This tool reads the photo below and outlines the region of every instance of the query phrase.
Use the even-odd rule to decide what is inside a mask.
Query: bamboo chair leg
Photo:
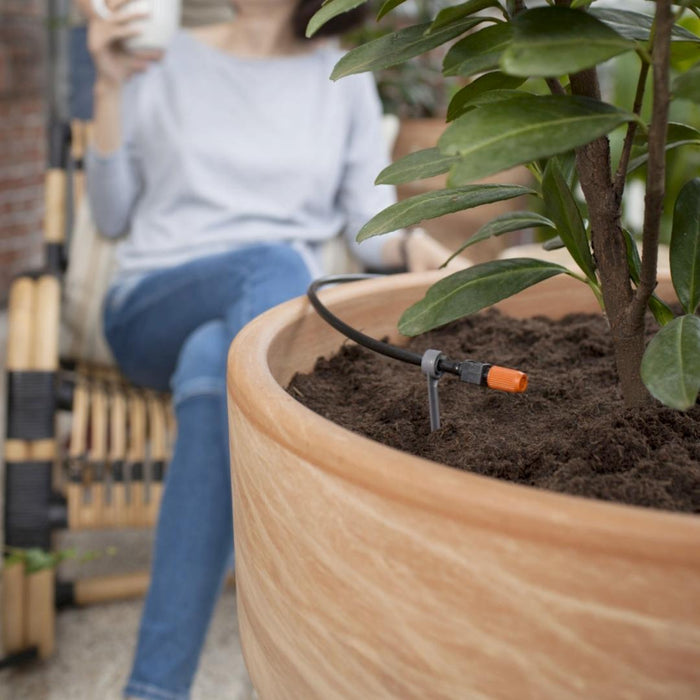
[[[4,566],[2,573],[2,606],[1,610],[2,636],[4,654],[13,654],[26,648],[24,623],[26,603],[25,604],[24,562],[15,562]]]
[[[67,177],[63,167],[52,167],[45,174],[45,213],[44,236],[46,244],[62,244],[65,240],[66,212]]]
[[[85,382],[81,381],[74,388],[71,433],[68,454],[70,466],[70,480],[66,487],[68,506],[68,521],[69,529],[76,530],[84,528],[83,509],[82,466],[87,450],[87,435],[89,415],[89,390]]]
[[[107,450],[108,418],[107,411],[107,396],[104,387],[97,383],[92,386],[90,398],[90,424],[91,444],[88,456],[91,467],[92,480],[90,486],[90,495],[92,503],[92,527],[101,528],[105,526],[105,489]]]
[[[60,291],[57,279],[50,275],[44,275],[35,280],[27,276],[18,279],[12,286],[10,298],[10,331],[8,341],[8,387],[7,438],[5,446],[6,470],[6,539],[9,545],[50,547],[49,507],[51,498],[51,473],[56,453],[56,447],[53,422],[53,382],[58,363],[58,320]]]
[[[14,281],[10,289],[8,309],[8,332],[6,366],[8,373],[29,371],[32,367],[32,343],[34,328],[34,311],[36,300],[36,285],[34,280],[28,277],[20,277]],[[8,438],[5,442],[4,454],[6,462],[22,462],[29,460],[29,442],[20,439]],[[8,411],[13,410],[10,404]]]
[[[74,595],[75,603],[79,605],[86,605],[140,597],[146,594],[150,579],[148,571],[127,574],[98,577],[76,581],[74,585]]]
[[[150,394],[147,399],[150,449],[150,464],[151,468],[147,509],[147,524],[152,527],[156,524],[162,496],[165,464],[167,459],[167,434],[166,409],[160,397]]]
[[[119,386],[113,383],[109,393],[109,458],[112,480],[110,498],[107,519],[110,527],[125,527],[127,523],[125,470],[126,450],[127,412],[126,396]]]
[[[55,575],[53,569],[44,569],[25,576],[25,640],[26,646],[34,646],[38,648],[39,657],[45,659],[52,655],[55,647],[55,608],[54,603]]]
[[[85,463],[83,466],[81,475],[82,479],[80,485],[80,529],[97,529],[99,525],[98,517],[100,504],[96,501],[99,497],[96,476],[94,470],[94,465]]]
[[[60,310],[60,287],[59,280],[52,275],[44,275],[36,281],[36,297],[33,321],[34,325],[33,334],[32,370],[39,372],[48,372],[55,373],[58,369],[59,318]],[[32,441],[29,447],[30,459],[38,462],[49,461],[53,462],[57,455],[55,436],[40,440]]]
[[[127,459],[131,468],[129,487],[128,520],[130,525],[134,527],[143,527],[147,525],[147,515],[145,499],[145,493],[144,470],[146,454],[146,432],[147,428],[146,405],[145,399],[140,393],[132,392],[129,397],[128,403],[129,421],[129,444],[127,454]]]

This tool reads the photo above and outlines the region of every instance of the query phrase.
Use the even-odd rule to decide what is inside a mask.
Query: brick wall
[[[11,277],[18,272],[41,263],[43,200],[43,176],[46,161],[45,108],[46,52],[46,0],[0,0],[0,304],[4,306]]]

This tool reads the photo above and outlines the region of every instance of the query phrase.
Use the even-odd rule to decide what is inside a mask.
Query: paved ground
[[[57,652],[50,660],[0,672],[0,700],[116,700],[128,673],[141,610],[142,601],[137,600],[62,611],[57,616]],[[224,593],[216,611],[193,691],[193,700],[249,700],[253,695],[242,657],[238,635],[234,591],[229,589]],[[114,547],[117,553],[86,564],[65,566],[61,574],[70,579],[108,573],[147,570],[150,557],[151,537],[149,532],[135,530],[122,532],[82,533],[63,533],[58,546],[75,546],[80,551],[99,550]],[[5,418],[4,361],[6,338],[6,315],[0,311],[0,441],[4,441]],[[4,483],[4,464],[0,463],[0,483]],[[0,541],[2,525],[4,518],[0,518]]]

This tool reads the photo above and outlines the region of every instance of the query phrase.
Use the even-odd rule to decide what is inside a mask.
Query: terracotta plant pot
[[[346,339],[326,325],[303,297],[273,309],[242,330],[231,348],[228,373],[239,621],[245,660],[260,698],[570,698],[700,698],[700,518],[594,501],[528,488],[462,472],[385,447],[332,424],[296,402],[283,388],[296,371],[310,371],[318,355],[331,355]],[[406,275],[328,289],[322,297],[342,318],[374,336],[393,335],[399,314],[423,293],[432,275]],[[595,301],[584,285],[556,277],[501,305],[512,316],[595,310]]]

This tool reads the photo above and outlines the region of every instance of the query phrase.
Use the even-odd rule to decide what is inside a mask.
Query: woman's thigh
[[[184,342],[197,328],[214,319],[221,319],[226,325],[231,340],[242,326],[267,308],[304,292],[309,281],[308,269],[300,255],[288,245],[255,245],[229,253],[203,258],[178,266],[149,274],[122,298],[115,292],[108,295],[105,306],[105,334],[117,361],[124,372],[135,383],[166,391]]]

